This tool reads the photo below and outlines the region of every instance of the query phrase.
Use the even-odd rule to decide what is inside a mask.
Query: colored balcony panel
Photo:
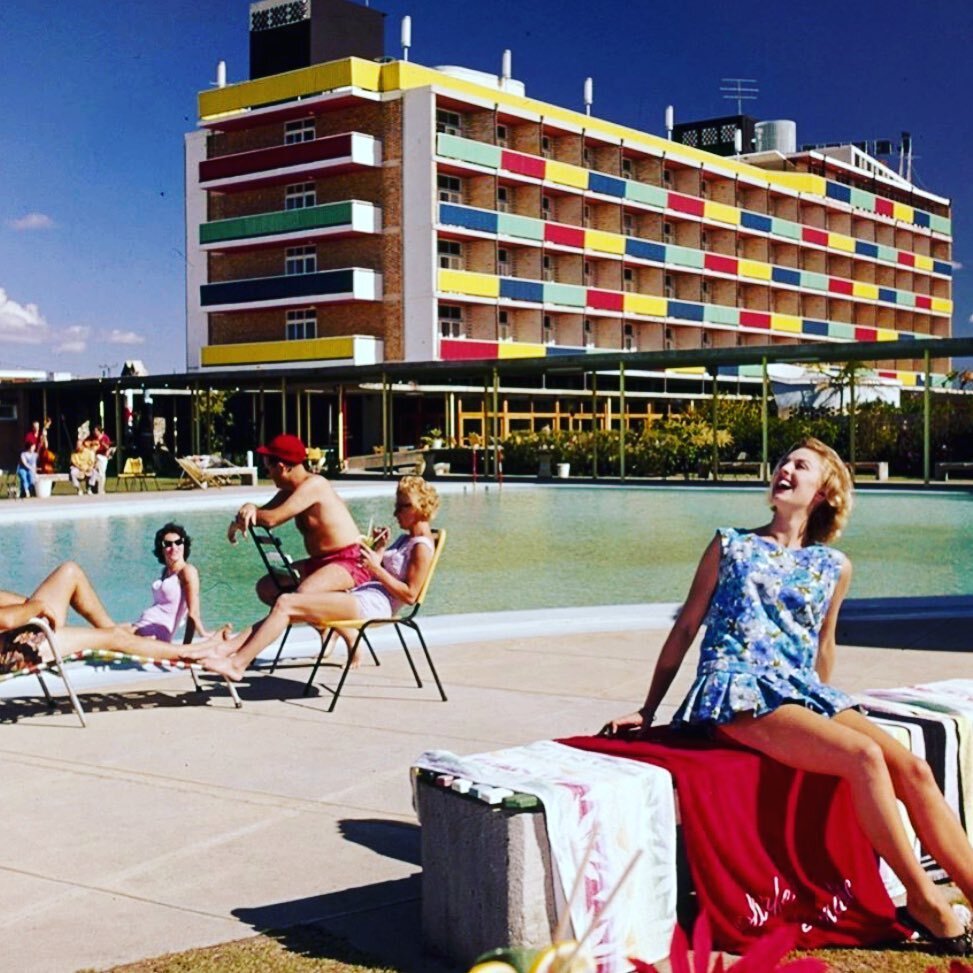
[[[439,223],[492,234],[498,233],[499,220],[496,212],[444,203],[439,203]]]
[[[740,225],[742,214],[738,208],[723,203],[707,200],[704,205],[704,217],[709,220],[729,225]]]
[[[317,163],[325,163],[352,158],[352,133],[347,133],[299,143],[280,145],[208,159],[199,163],[199,179],[203,183],[260,173],[270,170],[285,169]]]
[[[544,303],[556,304],[571,307],[584,308],[586,304],[586,288],[580,286],[547,282],[543,286]]]
[[[741,277],[757,280],[770,281],[772,274],[772,269],[771,265],[758,261],[742,259],[739,262],[739,273]]]
[[[800,271],[788,268],[776,266],[772,268],[772,281],[776,283],[797,287],[801,286],[801,275]]]
[[[438,274],[437,285],[439,291],[473,296],[495,298],[500,295],[500,279],[492,275],[455,270],[439,269]]]
[[[849,253],[855,253],[855,241],[852,237],[832,232],[828,234],[829,243],[829,247],[833,249]]]
[[[589,173],[588,184],[588,188],[590,192],[621,198],[624,198],[626,194],[626,181],[621,179],[593,171]]]
[[[898,306],[909,307],[915,307],[916,297],[913,293],[900,290],[896,292],[896,303]]]
[[[845,279],[831,277],[828,283],[828,289],[830,293],[851,296],[853,293],[853,283]]]
[[[771,217],[745,210],[741,212],[741,218],[740,225],[745,228],[763,233],[771,233],[773,226],[773,221]]]
[[[873,342],[877,340],[877,329],[868,327],[854,326],[854,340],[865,342]]]
[[[342,269],[309,274],[290,275],[206,284],[200,287],[201,306],[206,307],[252,303],[284,301],[297,298],[322,298],[344,296],[353,297],[355,292],[355,271],[351,269]]]
[[[743,327],[764,329],[769,330],[771,326],[771,317],[769,313],[741,309],[740,314],[740,325]]]
[[[624,305],[624,295],[619,292],[601,290],[590,288],[587,291],[586,303],[588,307],[601,310],[622,312]]]
[[[547,353],[547,346],[539,343],[517,342],[499,342],[497,357],[504,359],[544,357]]]
[[[855,254],[872,258],[877,258],[879,254],[878,248],[875,244],[861,240],[855,240]]]
[[[690,302],[674,300],[668,300],[668,316],[680,320],[685,320],[703,323],[704,319],[704,305]]]
[[[902,266],[913,267],[915,266],[915,255],[906,251],[899,251],[897,257],[898,264]]]
[[[917,294],[915,297],[915,305],[917,309],[932,310],[932,300],[930,296]]]
[[[778,236],[794,240],[800,240],[802,227],[797,223],[776,217],[771,217],[771,232]]]
[[[829,290],[829,278],[825,275],[820,273],[808,271],[801,271],[801,281],[803,288],[825,292]]]
[[[584,347],[579,347],[556,345],[547,345],[544,352],[546,357],[562,357],[583,354],[587,353],[588,349]]]
[[[664,264],[666,257],[666,247],[662,244],[628,237],[625,241],[625,254],[631,257]]]
[[[878,300],[878,287],[873,284],[864,282],[854,281],[852,283],[853,291],[852,289],[853,296],[869,300]]]
[[[880,287],[878,290],[878,300],[884,302],[892,304],[896,304],[897,292],[893,289]]]
[[[804,226],[802,229],[802,238],[804,242],[824,247],[828,247],[829,237],[829,232],[812,227]]]
[[[725,377],[740,377],[740,366],[736,365],[719,365],[716,370],[718,376]]]
[[[851,203],[851,187],[828,180],[826,186],[826,196],[831,199],[846,203]]]
[[[440,343],[440,359],[453,361],[489,359],[498,357],[498,342],[463,339],[453,339],[441,338]]]
[[[543,286],[540,282],[510,278],[500,278],[499,296],[506,299],[539,304],[543,302]]]
[[[588,187],[589,173],[585,168],[547,159],[545,173],[546,181],[584,190]]]
[[[936,274],[948,276],[952,276],[952,265],[948,262],[937,260],[933,260],[933,272]]]
[[[915,225],[925,228],[929,228],[931,225],[930,213],[918,209],[914,211],[914,217],[913,221]]]
[[[622,255],[625,251],[625,237],[617,234],[588,229],[585,233],[585,248],[602,253],[616,255]]]
[[[704,305],[703,310],[703,320],[708,323],[720,324],[727,326],[739,326],[740,322],[740,308],[721,305]]]
[[[879,196],[875,196],[875,213],[879,215],[892,218],[893,214],[893,202],[886,198]]]
[[[933,297],[931,304],[931,308],[934,312],[946,314],[952,313],[953,307],[953,302],[949,299]]]
[[[676,266],[680,266],[695,269],[703,269],[705,256],[703,251],[672,245],[666,246],[666,262]]]
[[[671,191],[668,193],[667,204],[668,208],[676,212],[699,217],[703,217],[704,213],[704,200],[698,197],[694,197]]]
[[[914,208],[906,204],[898,202],[893,202],[893,218],[902,222],[912,223],[914,219]]]
[[[897,264],[898,252],[895,248],[881,244],[877,244],[878,258],[883,261]]]
[[[501,161],[501,168],[509,172],[526,176],[540,180],[545,179],[546,162],[543,158],[539,158],[505,150],[502,150]]]
[[[930,229],[935,232],[943,234],[948,236],[951,235],[951,219],[935,214],[930,214]]]
[[[582,250],[585,245],[585,231],[581,228],[551,223],[546,223],[543,230],[545,242],[562,246],[570,247]]]
[[[803,319],[802,324],[802,332],[807,335],[818,337],[828,337],[829,333],[829,327],[827,322],[813,319]]]
[[[441,132],[437,137],[437,152],[441,156],[482,166],[487,168],[496,169],[500,168],[502,151],[498,146],[446,134]]]
[[[301,209],[258,214],[201,224],[199,228],[199,238],[202,245],[213,243],[345,226],[350,228],[352,223],[352,202],[346,201]]]
[[[541,242],[544,238],[544,222],[540,220],[508,213],[498,213],[497,218],[497,231],[499,235]]]
[[[855,340],[855,326],[842,322],[828,322],[828,337],[844,340]]]
[[[628,180],[625,184],[625,198],[661,210],[665,208],[667,203],[668,191],[656,186]]]
[[[914,254],[914,265],[916,269],[926,272],[932,271],[933,267],[933,261],[931,257],[920,254]]]
[[[797,316],[774,313],[771,316],[771,330],[785,333],[798,334],[802,334],[802,319]]]
[[[710,271],[732,275],[738,275],[738,262],[736,258],[707,251],[704,255],[704,268]]]
[[[874,212],[875,200],[875,195],[867,191],[855,188],[850,188],[850,202],[853,207],[870,212]]]
[[[660,296],[630,293],[625,293],[623,306],[625,314],[632,314],[650,317],[666,317],[668,310],[668,303],[666,298]]]
[[[902,335],[901,333],[892,329],[881,329],[877,329],[877,341],[894,341],[899,339]]]

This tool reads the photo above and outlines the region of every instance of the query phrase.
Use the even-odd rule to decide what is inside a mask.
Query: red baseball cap
[[[264,446],[259,446],[256,451],[260,455],[275,457],[288,464],[296,465],[305,462],[307,458],[306,446],[299,437],[289,434],[279,434]]]

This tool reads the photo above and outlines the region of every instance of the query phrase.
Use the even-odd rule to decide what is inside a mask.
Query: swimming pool
[[[452,484],[444,488],[438,523],[449,529],[449,541],[425,611],[435,614],[676,601],[684,598],[697,560],[717,525],[754,526],[762,521],[762,492],[753,488],[534,486],[511,484],[503,488]],[[227,521],[241,500],[196,494],[154,498],[150,513],[137,504],[113,508],[134,511],[106,516],[81,505],[29,525],[4,518],[0,530],[0,554],[6,567],[0,586],[28,592],[59,561],[72,556],[86,568],[116,620],[133,620],[148,601],[149,585],[160,570],[149,549],[155,529],[170,518],[184,523],[193,538],[192,560],[201,571],[204,621],[246,624],[261,612],[252,590],[261,568],[254,548],[248,540],[231,547],[224,538]],[[973,497],[963,492],[932,494],[898,491],[859,493],[851,526],[838,544],[856,563],[851,597],[973,593]],[[393,484],[348,489],[349,505],[359,525],[391,523]],[[295,557],[303,551],[296,531],[289,525],[279,532]],[[43,514],[44,505],[31,503],[30,514]]]

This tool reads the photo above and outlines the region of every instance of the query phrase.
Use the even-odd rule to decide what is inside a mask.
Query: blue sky
[[[79,375],[116,374],[123,360],[140,357],[154,373],[185,369],[184,308],[183,134],[196,124],[196,94],[214,78],[216,61],[226,59],[230,82],[247,79],[247,0],[131,0],[121,3],[104,0],[3,0],[0,9],[0,367],[22,366],[73,371]],[[963,0],[820,1],[800,6],[762,0],[703,2],[504,0],[480,4],[428,0],[388,0],[371,4],[387,13],[387,51],[398,56],[399,21],[406,12],[413,17],[412,60],[426,65],[457,64],[497,73],[503,48],[513,50],[513,73],[532,97],[580,109],[584,76],[595,78],[595,115],[661,134],[665,105],[673,103],[678,121],[726,113],[734,108],[719,95],[721,77],[757,78],[760,98],[747,107],[758,119],[794,118],[800,143],[913,136],[917,184],[952,199],[954,208],[954,335],[973,336],[973,190],[968,169],[973,142],[964,98],[973,88],[969,42],[973,32],[973,5]]]

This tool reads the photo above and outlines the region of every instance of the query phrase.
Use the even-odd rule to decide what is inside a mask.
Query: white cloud
[[[79,326],[70,326],[57,333],[54,337],[54,352],[59,353],[80,353],[85,351],[87,347],[87,342],[90,332],[90,328]]]
[[[144,336],[132,331],[122,331],[118,329],[113,329],[104,335],[104,339],[108,344],[129,345],[143,344],[146,340]]]
[[[46,341],[49,335],[49,329],[36,304],[20,304],[10,299],[4,289],[0,288],[0,339],[21,343],[36,344]]]
[[[964,264],[959,261],[953,260],[951,262],[953,270],[958,270],[960,271],[964,269]]]
[[[18,231],[26,231],[50,229],[56,225],[50,216],[37,212],[31,212],[19,218],[8,220],[8,226]]]

